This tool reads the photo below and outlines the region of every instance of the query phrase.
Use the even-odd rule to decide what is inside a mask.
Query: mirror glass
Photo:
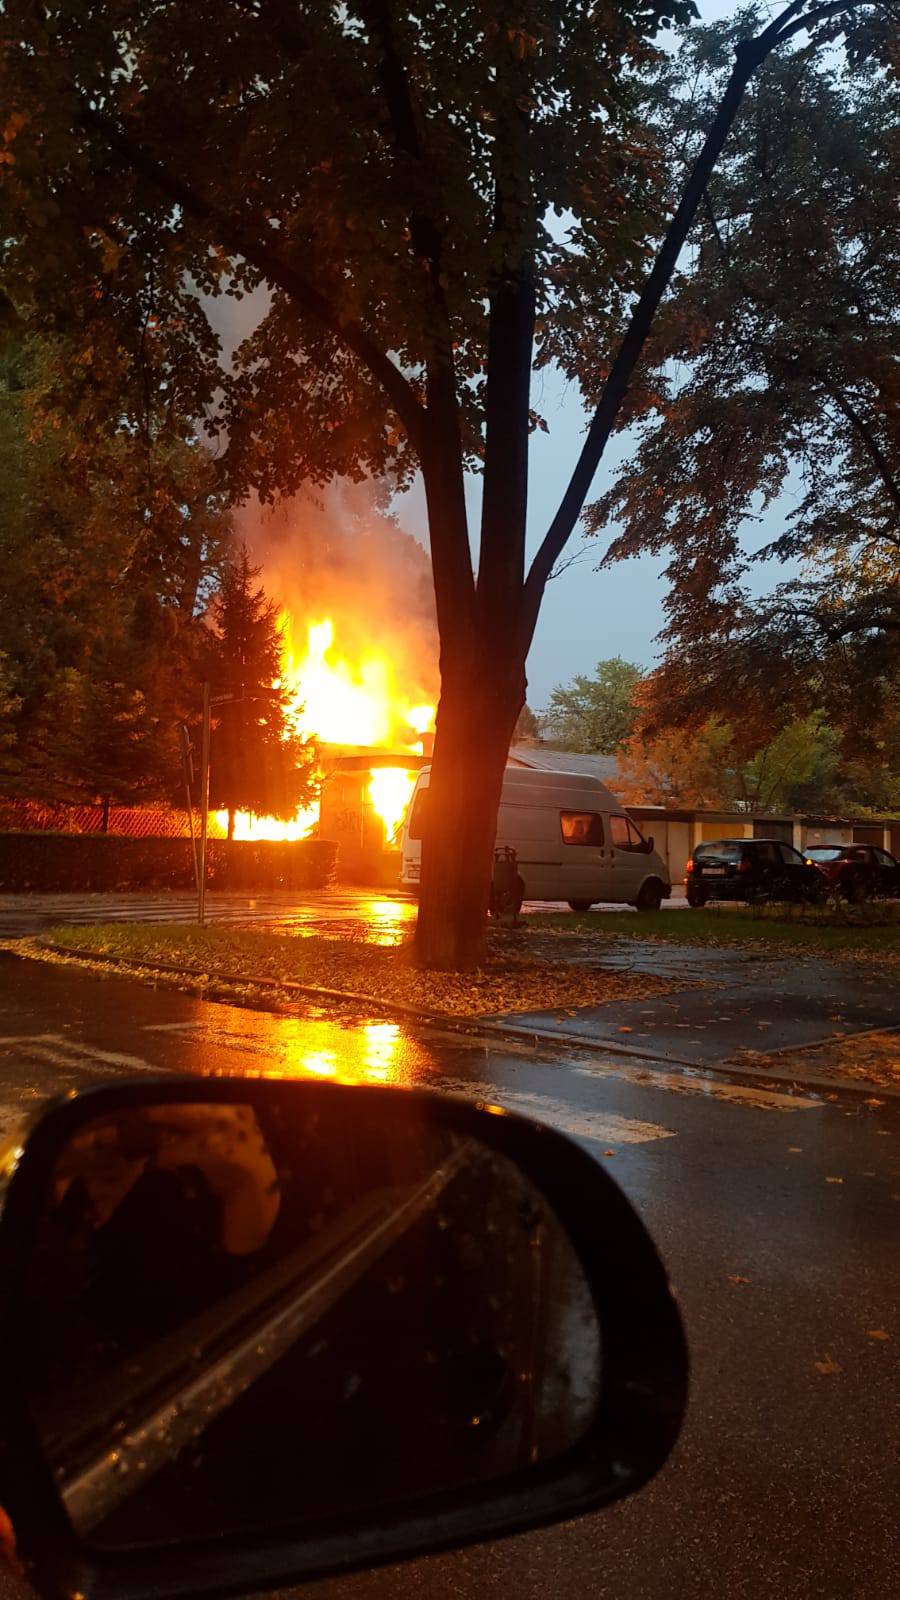
[[[386,1091],[376,1106],[360,1092],[270,1085],[244,1103],[155,1103],[84,1123],[59,1156],[35,1234],[25,1293],[26,1396],[70,1519],[81,1537],[97,1547],[147,1546],[367,1512],[504,1475],[562,1454],[590,1427],[598,1404],[601,1352],[596,1313],[586,1279],[565,1233],[537,1188],[506,1156],[441,1124],[441,1111],[399,1091]]]

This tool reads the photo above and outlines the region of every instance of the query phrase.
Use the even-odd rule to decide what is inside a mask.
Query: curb
[[[698,1074],[715,1073],[749,1086],[813,1090],[868,1099],[900,1100],[900,1089],[825,1078],[818,1074],[806,1077],[757,1069],[732,1061],[698,1063],[687,1058],[644,1051],[623,1043],[595,1040],[560,1030],[539,1030],[487,1017],[464,1018],[453,1014],[426,1011],[400,1002],[378,999],[357,992],[334,989],[285,979],[208,972],[204,969],[157,961],[150,963],[126,956],[101,955],[81,948],[62,947],[45,940],[34,939],[35,947],[48,953],[115,968],[207,980],[207,984],[280,990],[308,999],[342,1004],[395,1016],[422,1025],[459,1033],[468,1037],[515,1041],[533,1047],[576,1047],[589,1053],[616,1057],[659,1070]],[[780,1056],[800,1054],[822,1046],[823,1040],[784,1048]],[[865,1037],[868,1033],[892,1031],[874,1026],[844,1038]]]

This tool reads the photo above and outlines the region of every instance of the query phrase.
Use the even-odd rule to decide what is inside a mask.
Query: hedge
[[[165,837],[136,838],[111,835],[75,835],[43,833],[0,833],[0,892],[85,892],[160,889],[193,890],[194,880],[190,841]],[[336,843],[320,840],[281,842],[212,840],[207,845],[207,882],[209,888],[229,890],[318,889],[326,887],[334,880],[337,851]]]

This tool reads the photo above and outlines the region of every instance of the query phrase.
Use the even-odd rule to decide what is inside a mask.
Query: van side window
[[[603,846],[604,842],[603,820],[600,813],[560,811],[560,824],[564,843],[576,845]]]
[[[614,848],[635,853],[644,853],[646,849],[646,844],[638,828],[628,819],[623,816],[613,815],[610,819],[611,841]]]
[[[646,842],[640,831],[629,818],[628,823],[629,847],[633,852],[646,853]]]
[[[420,841],[422,837],[422,829],[427,813],[427,808],[430,792],[429,788],[423,787],[417,792],[409,819],[408,830],[409,839]]]
[[[623,816],[613,815],[610,819],[611,843],[617,849],[627,851],[633,848],[629,835],[629,827],[627,819]]]

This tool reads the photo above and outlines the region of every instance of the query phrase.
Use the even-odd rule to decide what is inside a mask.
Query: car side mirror
[[[645,844],[645,853],[649,854],[653,853],[655,846],[654,836],[651,835],[647,837]]]
[[[29,1575],[43,1596],[128,1600],[250,1592],[503,1534],[593,1510],[642,1486],[664,1462],[681,1428],[688,1368],[681,1324],[658,1254],[632,1207],[597,1161],[560,1134],[502,1111],[421,1092],[320,1083],[188,1078],[98,1087],[56,1104],[15,1154],[0,1229],[0,1347],[3,1356],[1,1490]]]

